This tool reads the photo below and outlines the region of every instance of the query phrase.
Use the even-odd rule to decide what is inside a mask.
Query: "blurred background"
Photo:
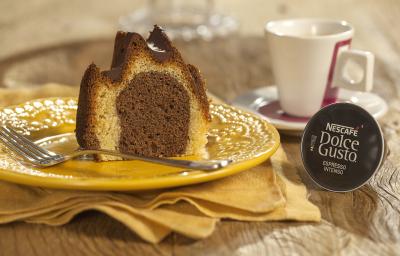
[[[113,41],[116,31],[122,28],[134,31],[147,31],[151,29],[150,23],[158,19],[163,23],[180,20],[182,12],[189,10],[201,15],[193,20],[208,23],[196,30],[202,35],[197,37],[185,30],[184,35],[174,34],[176,43],[187,60],[199,66],[207,80],[210,91],[228,100],[244,90],[273,83],[269,67],[268,52],[263,35],[263,27],[266,21],[274,19],[305,17],[320,17],[347,20],[355,26],[356,32],[353,42],[354,47],[375,52],[377,59],[377,65],[399,63],[400,37],[398,31],[400,12],[400,0],[394,0],[213,0],[194,0],[190,1],[166,0],[85,0],[64,0],[0,0],[0,87],[12,88],[37,85],[51,82],[74,86],[79,84],[84,69],[93,61],[103,68],[108,68],[111,56]],[[397,83],[400,73],[396,67],[387,77],[393,77],[393,82]],[[228,92],[217,89],[221,83],[228,84],[232,90]],[[393,91],[383,91],[382,94],[393,95]],[[215,17],[210,24],[210,17]]]
[[[1,0],[0,5],[0,30],[1,34],[0,47],[0,57],[4,58],[20,51],[72,41],[103,37],[113,37],[118,27],[119,18],[143,7],[150,1],[142,0],[71,0],[67,1],[57,0]],[[231,15],[239,21],[240,33],[247,35],[263,35],[263,25],[267,20],[291,17],[325,17],[341,19],[345,19],[357,26],[357,36],[362,39],[368,31],[378,29],[379,24],[375,24],[373,17],[398,19],[390,13],[399,13],[400,5],[398,0],[262,0],[214,0],[215,9],[227,15]],[[175,0],[160,0],[172,4]],[[208,0],[195,0],[192,2],[205,2]],[[392,32],[396,32],[394,26]]]

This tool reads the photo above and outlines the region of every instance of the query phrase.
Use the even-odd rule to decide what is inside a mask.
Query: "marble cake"
[[[116,36],[111,70],[102,71],[94,64],[90,65],[85,72],[81,83],[77,114],[76,135],[80,147],[87,149],[104,149],[155,157],[167,157],[185,155],[203,155],[207,139],[207,132],[210,120],[209,103],[206,95],[205,84],[197,68],[184,62],[179,52],[174,46],[160,27],[155,26],[147,40],[137,33],[123,32],[118,32]],[[99,154],[96,159],[101,161],[118,160],[118,158]]]

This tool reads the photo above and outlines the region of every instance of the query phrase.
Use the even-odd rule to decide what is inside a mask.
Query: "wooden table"
[[[325,255],[340,254],[371,255],[398,254],[400,249],[400,102],[399,97],[400,75],[400,35],[397,21],[400,21],[400,1],[356,1],[326,1],[310,0],[294,2],[289,0],[273,1],[258,1],[241,3],[227,0],[216,2],[220,5],[230,3],[227,9],[245,20],[240,35],[208,42],[177,43],[186,58],[201,68],[207,80],[209,91],[229,102],[237,95],[250,89],[273,83],[267,47],[261,32],[263,20],[297,16],[318,16],[347,19],[355,25],[357,30],[353,45],[355,48],[368,49],[376,53],[375,84],[374,91],[386,99],[390,106],[390,112],[380,121],[391,152],[380,171],[362,188],[350,193],[334,193],[323,191],[315,187],[304,172],[299,153],[299,138],[283,136],[282,141],[289,158],[296,166],[310,192],[310,200],[321,209],[323,220],[318,224],[287,222],[252,222],[222,221],[214,234],[207,239],[196,241],[174,234],[168,237],[158,245],[147,244],[122,225],[106,216],[95,212],[83,213],[69,224],[61,227],[16,223],[0,226],[0,255],[214,255],[301,255],[310,254]],[[6,14],[0,20],[0,34],[8,33],[7,40],[0,40],[0,49],[8,50],[0,53],[0,83],[4,86],[19,86],[27,83],[36,84],[49,81],[70,84],[77,84],[86,65],[93,60],[104,67],[108,66],[112,49],[112,26],[105,26],[101,33],[97,26],[92,34],[85,26],[85,35],[79,34],[79,28],[73,26],[62,37],[54,24],[66,22],[37,17],[47,10],[48,0],[36,1],[45,7],[27,11],[33,6],[19,6],[10,0],[5,0],[20,17],[25,16],[53,32],[56,38],[46,38],[43,29],[38,30],[36,38],[32,37],[32,42],[17,40],[29,38],[29,32],[21,25],[21,21]],[[82,19],[86,21],[94,17],[102,17],[108,25],[123,7],[110,6],[110,16],[105,17],[104,7],[89,1],[84,4],[93,8],[93,13]],[[69,10],[66,2],[51,3],[60,18],[72,12],[78,18],[82,8],[75,0]],[[16,31],[12,31],[8,26],[3,24],[13,24]],[[8,12],[3,7],[0,12]],[[49,14],[52,18],[58,15]]]

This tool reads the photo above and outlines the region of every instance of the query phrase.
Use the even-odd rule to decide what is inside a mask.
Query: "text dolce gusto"
[[[318,148],[318,153],[322,156],[326,156],[337,159],[341,159],[347,161],[353,162],[357,162],[357,154],[359,146],[359,142],[357,139],[358,134],[358,130],[354,129],[354,128],[336,124],[327,123],[325,131],[321,131],[320,144]]]

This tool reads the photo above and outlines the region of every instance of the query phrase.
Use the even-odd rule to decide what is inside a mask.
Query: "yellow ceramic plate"
[[[18,183],[36,186],[65,189],[100,190],[135,190],[158,189],[204,182],[221,178],[237,173],[259,164],[267,159],[275,152],[279,145],[279,135],[276,129],[270,124],[254,115],[226,105],[211,105],[212,122],[208,137],[209,141],[207,148],[210,159],[233,159],[234,163],[223,169],[211,172],[191,170],[185,170],[180,168],[164,166],[138,161],[129,161],[97,162],[82,159],[70,161],[53,167],[45,168],[37,168],[22,164],[3,148],[0,152],[0,179]],[[49,98],[31,101],[17,106],[5,108],[0,111],[0,120],[19,130],[42,146],[59,153],[75,150],[78,146],[74,135],[77,101],[73,98]]]

